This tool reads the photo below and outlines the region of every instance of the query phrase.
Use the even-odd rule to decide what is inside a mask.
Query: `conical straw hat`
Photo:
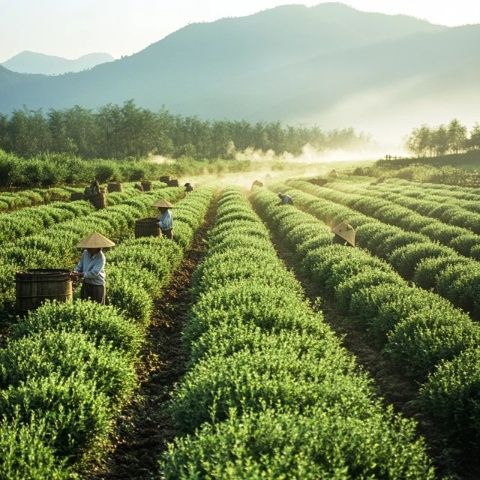
[[[169,202],[163,199],[158,199],[153,205],[154,207],[161,208],[173,208],[173,205]]]
[[[350,245],[355,246],[355,241],[356,233],[354,229],[351,225],[344,221],[332,228],[332,232],[347,241]]]
[[[115,243],[107,238],[100,234],[96,232],[84,238],[77,244],[77,248],[106,248],[115,246]]]

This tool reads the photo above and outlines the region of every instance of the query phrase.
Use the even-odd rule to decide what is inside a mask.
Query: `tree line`
[[[418,156],[435,156],[444,155],[448,153],[460,153],[477,149],[480,149],[480,124],[476,124],[469,132],[466,126],[462,124],[459,120],[454,119],[447,125],[440,125],[437,127],[431,127],[424,125],[413,130],[407,140],[406,145],[409,151]]]
[[[300,154],[307,143],[319,150],[342,148],[357,148],[371,141],[368,137],[351,129],[343,129],[326,132],[315,126],[284,126],[279,122],[260,122],[253,124],[246,121],[208,121],[193,117],[184,117],[165,110],[155,112],[139,107],[130,99],[122,105],[107,105],[95,111],[78,106],[63,110],[49,110],[46,114],[41,110],[16,110],[10,115],[0,115],[0,149],[26,158],[49,153],[74,155],[84,158],[108,158],[112,159],[141,158],[151,154],[156,154],[175,158],[186,157],[198,159],[234,158],[236,152],[251,148],[264,151],[272,150],[276,154],[288,152],[294,155]]]

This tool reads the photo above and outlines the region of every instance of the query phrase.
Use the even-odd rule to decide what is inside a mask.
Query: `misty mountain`
[[[78,72],[92,68],[97,65],[104,63],[113,61],[114,57],[107,53],[93,53],[82,56],[77,59],[72,60],[56,56],[47,55],[35,52],[27,51],[23,51],[1,64],[4,67],[14,72],[32,74],[57,75],[72,72]]]
[[[212,118],[259,120],[275,120],[316,123],[325,128],[352,126],[386,133],[401,125],[413,126],[424,121],[435,122],[472,114],[472,105],[480,105],[480,91],[477,86],[480,78],[480,26],[447,28],[409,17],[360,12],[337,2],[308,8],[299,5],[279,7],[246,17],[224,19],[214,22],[189,25],[130,57],[97,66],[88,71],[54,77],[16,74],[0,68],[0,111],[9,112],[26,104],[29,108],[64,108],[77,104],[91,108],[132,98],[140,105],[153,109],[165,107],[176,113]]]

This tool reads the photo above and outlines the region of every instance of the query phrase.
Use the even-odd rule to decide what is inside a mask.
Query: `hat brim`
[[[162,201],[158,201],[153,204],[153,207],[160,208],[174,208],[174,204],[173,206],[170,202],[163,200]]]
[[[350,245],[355,246],[356,240],[356,232],[354,228],[346,222],[342,222],[332,228],[332,232],[349,243]]]
[[[83,248],[81,249],[90,248],[110,248],[116,245],[110,240],[102,235],[98,233],[94,233],[84,238],[77,244],[77,248]]]

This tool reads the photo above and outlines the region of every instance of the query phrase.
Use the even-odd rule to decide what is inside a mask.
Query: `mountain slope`
[[[165,106],[175,112],[207,118],[219,118],[316,122],[327,128],[351,125],[366,129],[374,121],[386,127],[386,121],[404,120],[411,126],[419,121],[431,121],[427,116],[433,111],[432,106],[442,104],[445,115],[461,116],[477,98],[480,62],[476,47],[480,44],[480,26],[446,28],[408,17],[360,12],[341,4],[331,3],[315,7],[287,6],[265,11],[248,17],[225,19],[210,23],[189,25],[132,56],[98,66],[88,71],[54,77],[13,74],[0,68],[0,111],[8,112],[25,104],[30,108],[64,108],[78,104],[91,108],[132,98],[139,104],[154,109]],[[400,120],[396,114],[397,109],[402,112]]]
[[[97,65],[103,63],[110,62],[114,60],[112,56],[106,53],[94,53],[85,55],[74,60],[66,59],[61,57],[42,54],[28,51],[24,51],[11,58],[2,64],[3,67],[15,72],[21,73],[34,74],[57,75],[72,72],[77,72],[92,68]]]

